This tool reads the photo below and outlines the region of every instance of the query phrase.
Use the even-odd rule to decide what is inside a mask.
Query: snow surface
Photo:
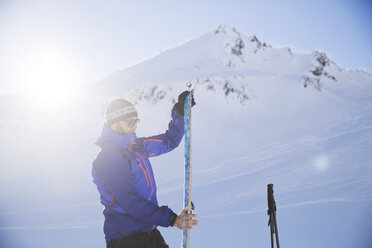
[[[193,185],[192,198],[201,222],[191,233],[191,247],[270,247],[270,241],[267,211],[267,184],[274,183],[274,196],[277,203],[277,219],[281,247],[370,247],[372,240],[370,236],[372,196],[372,73],[342,68],[321,52],[302,54],[293,53],[290,48],[274,48],[255,37],[242,34],[227,26],[221,26],[201,36],[164,51],[133,66],[119,70],[106,78],[82,88],[76,101],[70,106],[46,110],[38,109],[18,95],[0,97],[0,224],[0,247],[104,247],[102,207],[99,203],[99,197],[90,175],[91,163],[100,149],[92,144],[99,135],[103,124],[103,111],[106,103],[116,97],[123,97],[135,102],[141,121],[136,135],[145,136],[164,132],[170,119],[170,110],[188,81],[198,82],[195,95],[197,104],[193,109]],[[183,201],[183,162],[184,142],[174,152],[151,159],[157,181],[159,203],[168,205],[175,211],[180,211]],[[160,228],[170,247],[179,247],[181,243],[181,230]]]

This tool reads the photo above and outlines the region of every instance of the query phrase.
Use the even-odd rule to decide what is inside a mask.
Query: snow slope
[[[99,150],[92,144],[98,136],[103,122],[102,116],[105,104],[114,97],[125,97],[136,104],[141,120],[137,135],[142,136],[164,132],[170,117],[170,109],[188,81],[199,81],[195,95],[197,104],[193,109],[193,199],[200,217],[200,225],[191,233],[191,246],[196,247],[270,247],[266,195],[266,185],[273,182],[278,211],[277,216],[280,242],[283,247],[370,247],[371,241],[369,233],[371,215],[368,211],[372,204],[371,180],[372,176],[372,73],[342,68],[320,51],[298,55],[289,48],[275,48],[253,36],[247,36],[227,26],[221,26],[201,36],[159,53],[130,67],[121,69],[104,79],[82,88],[79,93],[79,98],[68,107],[45,110],[34,108],[18,94],[0,98],[0,146],[3,151],[0,156],[0,237],[8,247],[57,247],[104,247],[102,229],[103,217],[98,195],[90,177],[91,162]],[[183,188],[183,143],[174,152],[152,159],[158,186],[159,201],[177,211],[182,208]],[[181,241],[181,231],[160,228],[171,248],[179,246]],[[67,237],[53,243],[60,236]]]

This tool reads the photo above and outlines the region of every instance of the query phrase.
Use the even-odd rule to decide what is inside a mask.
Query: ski
[[[192,94],[193,88],[192,90],[190,82],[188,85],[189,89],[189,93],[185,100],[184,109],[184,121],[185,143],[185,183],[184,190],[185,188],[184,195],[184,207],[188,209],[188,214],[191,214],[192,210],[191,193],[192,169],[192,149],[191,144],[192,140],[191,133],[191,120]],[[182,248],[189,248],[190,238],[190,230],[183,230]]]

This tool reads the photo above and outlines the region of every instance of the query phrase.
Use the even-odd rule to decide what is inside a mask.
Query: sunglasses
[[[124,120],[130,128],[131,127],[132,127],[138,123],[139,123],[140,119],[136,118],[138,119],[128,119]]]

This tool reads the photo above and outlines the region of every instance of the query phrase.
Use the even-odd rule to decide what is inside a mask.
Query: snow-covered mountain
[[[220,26],[216,29],[211,31],[200,37],[185,42],[176,47],[161,52],[153,57],[127,68],[118,71],[99,83],[105,90],[122,89],[123,85],[137,85],[168,85],[173,85],[177,82],[184,82],[191,79],[198,80],[208,90],[220,89],[224,94],[238,99],[243,103],[250,98],[248,83],[255,77],[289,76],[297,77],[304,87],[311,86],[321,91],[323,81],[337,81],[336,76],[344,71],[328,58],[326,54],[318,51],[307,54],[293,54],[290,48],[273,48],[264,42],[259,41],[256,36],[248,36],[240,33],[233,28],[225,26]],[[149,90],[148,92],[134,88],[135,99],[142,102],[142,97],[156,101],[165,97],[168,91],[158,88]]]
[[[372,176],[372,73],[363,71],[346,69],[332,61],[324,52],[317,51],[306,54],[295,53],[289,48],[275,48],[253,35],[247,36],[228,26],[221,26],[201,36],[159,53],[137,64],[120,70],[99,81],[81,88],[78,98],[68,107],[44,110],[32,107],[19,94],[0,98],[0,146],[3,151],[0,156],[0,222],[0,239],[8,232],[20,232],[22,245],[29,247],[55,247],[48,242],[35,237],[68,236],[57,245],[65,247],[103,247],[102,216],[97,193],[90,179],[91,162],[99,150],[92,144],[98,136],[103,123],[103,111],[107,102],[114,97],[125,97],[136,104],[141,120],[137,135],[151,135],[164,131],[170,118],[170,110],[188,81],[198,82],[195,94],[197,104],[193,109],[193,199],[200,217],[200,225],[192,231],[192,247],[268,247],[270,242],[267,221],[266,185],[273,182],[278,211],[278,226],[281,244],[287,247],[369,247],[370,208],[372,204],[371,180]],[[181,210],[183,191],[183,143],[174,152],[152,160],[157,180],[160,202],[168,205],[176,211]],[[161,229],[171,247],[179,246],[181,233],[173,229]]]

